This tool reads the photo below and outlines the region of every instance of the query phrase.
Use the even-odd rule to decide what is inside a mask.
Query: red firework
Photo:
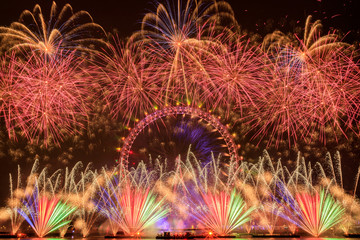
[[[5,123],[8,133],[9,137],[15,137],[14,130],[16,124],[13,119],[19,115],[18,109],[19,107],[19,99],[20,101],[23,90],[21,86],[18,82],[18,76],[22,69],[17,65],[15,61],[11,61],[15,58],[14,55],[8,56],[6,55],[0,59],[1,63],[0,76],[0,113],[2,118],[4,118]]]
[[[261,139],[268,134],[270,138],[269,144],[273,141],[277,144],[287,136],[289,144],[302,139],[307,140],[316,138],[326,144],[326,133],[336,136],[340,133],[346,136],[347,130],[355,131],[356,127],[354,120],[358,117],[360,85],[358,63],[354,62],[352,55],[353,51],[347,44],[340,42],[338,37],[334,34],[319,36],[319,21],[309,26],[309,18],[303,40],[299,40],[298,44],[286,42],[280,42],[285,38],[280,38],[267,49],[269,54],[269,64],[266,71],[271,72],[270,88],[264,89],[263,95],[256,99],[256,108],[249,116],[252,127],[255,132],[253,138]]]
[[[228,112],[233,111],[237,108],[242,114],[242,110],[250,107],[254,107],[254,99],[261,97],[265,89],[269,83],[266,78],[266,73],[264,70],[266,66],[265,58],[258,48],[250,46],[250,42],[245,40],[235,40],[237,41],[223,44],[212,44],[207,55],[208,57],[203,64],[211,81],[214,85],[208,83],[209,91],[206,91],[211,95],[205,98],[211,100],[212,107],[225,107]]]
[[[161,90],[163,71],[162,73],[163,66],[156,63],[156,59],[152,56],[147,55],[138,45],[134,46],[134,45],[125,46],[117,39],[115,39],[114,44],[109,46],[110,52],[106,55],[101,56],[102,60],[107,63],[104,73],[103,78],[106,87],[105,92],[105,96],[108,101],[113,114],[116,116],[121,115],[127,122],[136,117],[143,117],[146,113],[150,113],[158,106],[163,106],[163,102],[161,96]]]
[[[65,135],[75,132],[80,127],[82,127],[82,121],[86,119],[88,109],[86,103],[86,98],[90,97],[88,80],[81,67],[81,62],[73,54],[69,54],[60,58],[49,58],[45,56],[40,56],[34,53],[30,56],[27,62],[13,56],[10,58],[5,66],[9,66],[8,72],[2,70],[2,74],[7,74],[7,78],[1,80],[12,90],[7,94],[3,106],[7,107],[5,120],[10,133],[14,127],[21,129],[23,133],[28,139],[36,141],[43,137],[45,144],[61,141]]]

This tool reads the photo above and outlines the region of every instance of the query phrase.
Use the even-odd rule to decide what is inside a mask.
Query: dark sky
[[[236,14],[237,20],[244,28],[254,32],[259,32],[262,36],[265,33],[274,30],[271,28],[282,28],[277,23],[282,19],[298,22],[298,26],[303,26],[307,15],[312,14],[318,19],[322,19],[327,31],[331,27],[340,29],[345,33],[352,29],[351,34],[359,37],[359,33],[354,33],[359,30],[360,22],[357,18],[360,10],[360,0],[263,0],[227,0],[232,6]],[[156,2],[152,0],[58,0],[57,3],[60,7],[69,2],[73,6],[74,11],[85,10],[91,14],[96,22],[103,26],[108,31],[115,27],[122,36],[127,36],[139,28],[140,22],[143,16],[146,12],[154,10]],[[41,5],[44,12],[48,11],[52,2],[51,0],[4,0],[1,5],[0,25],[8,25],[13,21],[17,20],[21,12],[25,9],[32,9],[37,2]],[[263,23],[269,19],[273,19],[276,25],[266,28]],[[288,25],[279,30],[287,31],[292,30]]]

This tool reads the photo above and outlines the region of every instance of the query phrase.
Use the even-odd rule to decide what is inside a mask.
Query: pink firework
[[[230,5],[224,1],[216,2],[196,1],[190,0],[184,1],[176,0],[178,1],[168,2],[157,6],[156,12],[151,12],[145,15],[142,22],[142,30],[134,33],[130,39],[130,44],[141,42],[145,47],[146,51],[151,54],[157,56],[157,61],[164,62],[166,67],[163,71],[167,74],[164,79],[162,92],[165,94],[164,98],[165,104],[170,105],[180,101],[184,102],[188,105],[199,97],[202,92],[201,85],[205,81],[195,82],[200,79],[208,79],[203,65],[200,60],[200,55],[207,54],[208,45],[215,44],[214,38],[216,30],[225,29],[224,22],[228,23],[236,28],[238,25],[235,19]],[[196,78],[193,74],[195,71],[204,73],[204,78]]]
[[[208,51],[206,59],[203,64],[209,77],[212,84],[207,84],[209,90],[203,92],[211,94],[205,99],[210,99],[212,107],[222,106],[226,108],[228,112],[233,111],[236,107],[242,114],[242,110],[254,106],[254,99],[261,97],[268,84],[264,70],[266,66],[265,58],[258,48],[250,46],[250,42],[242,39],[224,44],[212,44]]]
[[[22,91],[16,91],[12,100],[15,99],[16,115],[10,116],[8,122],[14,122],[23,132],[28,139],[37,141],[42,137],[45,144],[61,141],[66,134],[72,133],[82,126],[82,122],[87,115],[86,97],[90,98],[88,80],[81,67],[81,62],[72,54],[58,58],[49,58],[35,54],[32,54],[26,63],[21,60],[16,58],[12,58],[9,64],[13,64],[17,67],[15,87]]]
[[[331,131],[336,136],[336,131],[338,130],[346,136],[346,129],[355,130],[355,120],[358,116],[358,112],[360,101],[360,74],[358,65],[354,63],[352,59],[346,56],[342,56],[341,62],[337,59],[331,60],[316,61],[317,63],[310,66],[306,74],[307,84],[307,88],[305,93],[308,100],[308,109],[304,115],[313,123],[313,127],[319,129],[321,134],[320,137],[324,142],[326,141],[325,132]]]
[[[300,139],[307,140],[319,140],[326,144],[326,135],[331,134],[336,137],[339,133],[346,135],[346,130],[355,131],[354,119],[356,118],[359,107],[359,68],[352,55],[354,50],[345,43],[341,42],[337,35],[330,33],[324,36],[320,36],[321,25],[319,20],[312,24],[308,18],[304,34],[304,39],[300,40],[296,35],[295,39],[299,42],[293,42],[283,34],[275,33],[264,41],[263,46],[268,46],[267,51],[269,55],[269,64],[266,71],[271,73],[270,87],[264,89],[263,95],[256,99],[256,108],[249,116],[255,133],[253,137],[261,140],[265,135],[270,136],[269,144],[273,142],[277,144],[286,137],[289,144]],[[274,43],[268,44],[271,39]]]
[[[307,128],[308,122],[304,115],[307,104],[304,94],[306,90],[301,74],[295,76],[291,65],[283,65],[282,63],[276,62],[272,65],[268,65],[268,69],[269,77],[267,81],[267,86],[263,89],[263,93],[255,99],[255,108],[249,113],[248,118],[254,131],[253,138],[261,140],[266,136],[270,137],[269,144],[273,142],[277,144],[286,136],[290,145],[291,141],[295,142],[302,137],[300,132]]]
[[[13,119],[20,114],[18,108],[20,108],[19,102],[23,93],[22,85],[18,83],[18,76],[22,69],[16,64],[14,55],[10,56],[5,56],[0,59],[1,63],[0,76],[0,113],[5,122],[9,137],[14,137],[16,124]]]
[[[148,55],[138,47],[139,45],[124,46],[118,39],[115,39],[115,43],[109,47],[110,51],[108,55],[103,55],[102,60],[107,63],[103,80],[106,86],[105,95],[108,101],[113,114],[116,116],[121,115],[127,122],[136,117],[142,117],[151,112],[158,106],[163,106],[163,102],[161,98],[162,70],[162,65],[156,63],[156,59],[152,56]]]

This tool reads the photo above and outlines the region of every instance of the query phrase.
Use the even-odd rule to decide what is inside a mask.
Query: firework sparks
[[[39,5],[35,5],[33,11],[26,10],[21,14],[18,22],[14,22],[8,27],[0,27],[0,34],[4,39],[9,50],[20,50],[28,48],[38,51],[42,54],[50,55],[63,54],[74,50],[85,51],[89,51],[90,49],[83,46],[91,44],[104,45],[104,41],[100,38],[106,36],[105,32],[100,25],[94,23],[92,18],[89,13],[85,11],[81,11],[74,13],[71,5],[67,4],[63,7],[59,13],[57,11],[57,6],[55,2],[52,2],[50,18],[47,22]],[[100,37],[97,36],[99,32],[102,33]],[[65,51],[59,51],[59,47]]]
[[[10,91],[3,98],[2,110],[7,121],[8,130],[9,134],[14,132],[15,127],[22,130],[23,133],[29,140],[36,141],[43,137],[45,144],[52,142],[58,143],[68,133],[76,132],[78,127],[82,127],[81,121],[87,116],[88,110],[85,99],[89,96],[89,84],[86,76],[80,67],[81,62],[75,61],[78,59],[72,54],[62,58],[55,58],[49,59],[33,54],[26,63],[14,56],[10,61],[11,72],[7,74],[8,78],[2,79]]]
[[[204,205],[198,206],[197,211],[193,213],[193,216],[198,219],[200,223],[206,227],[211,229],[215,234],[222,236],[226,235],[230,233],[237,228],[249,221],[250,221],[250,215],[255,208],[246,209],[246,204],[241,196],[236,191],[232,191],[231,195],[225,192],[215,193],[210,192],[201,194]]]

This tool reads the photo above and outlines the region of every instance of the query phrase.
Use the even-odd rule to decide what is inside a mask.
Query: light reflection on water
[[[256,240],[296,240],[300,239],[309,240],[337,240],[354,239],[354,240],[358,239],[360,240],[360,238],[314,238],[310,237],[292,238],[254,238],[250,237],[248,238],[231,238],[231,240],[247,240],[251,239]],[[12,240],[81,240],[95,240],[106,239],[102,236],[97,236],[99,237],[93,237],[83,238],[79,237],[71,238],[43,238],[21,238],[23,239],[16,238],[12,238]],[[156,238],[120,238],[122,239],[116,238],[107,238],[107,240],[153,240]],[[202,239],[197,239],[200,240],[204,240],[204,238],[200,238]],[[209,237],[205,239],[209,240]],[[218,239],[221,240],[221,238]]]

